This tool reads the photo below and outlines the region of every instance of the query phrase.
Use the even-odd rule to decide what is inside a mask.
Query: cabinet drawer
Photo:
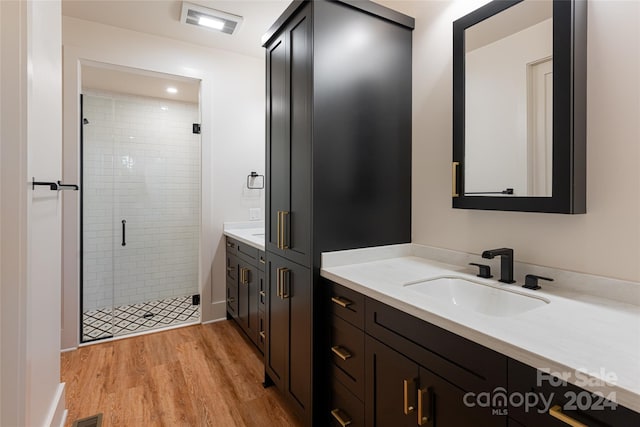
[[[328,419],[327,425],[331,426],[340,427],[348,426],[353,427],[364,426],[364,404],[354,395],[335,379],[332,383],[331,403],[327,413]]]
[[[237,241],[227,236],[226,237],[226,253],[229,255],[236,255],[237,253]]]
[[[331,366],[332,377],[339,381],[360,399],[364,400],[364,371],[365,367],[364,358],[364,332],[337,316],[333,316],[332,321],[330,352],[332,361]]]
[[[266,253],[263,251],[259,251],[258,254],[258,265],[257,263],[258,270],[265,272],[266,258]]]
[[[258,254],[259,250],[252,246],[241,242],[237,242],[237,250],[238,256],[244,259],[250,263],[255,264],[258,259]]]
[[[364,329],[364,297],[362,294],[330,281],[325,281],[329,286],[329,294],[330,314],[341,318],[361,329]]]
[[[436,326],[413,316],[370,298],[366,298],[366,333],[385,343],[433,372],[445,372],[448,380],[467,391],[479,392],[493,389],[497,387],[506,387],[507,379],[507,357],[501,354]]]
[[[640,426],[640,414],[623,407],[574,385],[563,382],[544,373],[538,374],[539,370],[509,358],[508,366],[509,372],[508,387],[509,395],[520,394],[528,398],[533,402],[538,401],[538,406],[527,408],[523,405],[512,406],[508,408],[509,417],[516,420],[525,426],[532,427],[544,425],[554,427],[566,427],[567,423],[559,420],[551,415],[549,409],[557,405],[563,415],[582,423],[591,427],[618,426],[622,427],[631,426]],[[605,398],[607,393],[603,388],[603,393]],[[542,403],[543,398],[546,403],[551,399],[546,405]],[[559,411],[551,411],[557,414]]]

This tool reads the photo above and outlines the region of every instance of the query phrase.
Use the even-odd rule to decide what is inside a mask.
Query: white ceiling
[[[238,32],[233,35],[219,33],[180,23],[182,1],[178,0],[62,0],[62,11],[63,15],[132,30],[170,38],[208,47],[225,49],[248,55],[263,57],[264,53],[260,40],[263,35],[286,8],[290,4],[290,0],[192,0],[188,2],[244,17],[243,22]]]
[[[115,92],[194,103],[199,103],[199,80],[157,73],[149,71],[121,67],[105,64],[97,64],[91,65],[83,64],[81,73],[83,94],[86,90],[94,89],[100,91]],[[176,93],[167,93],[168,86],[177,89]]]

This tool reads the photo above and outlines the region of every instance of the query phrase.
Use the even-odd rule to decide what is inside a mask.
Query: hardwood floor
[[[103,412],[103,427],[116,426],[190,426],[297,426],[301,425],[286,408],[286,403],[274,387],[263,388],[264,370],[260,353],[245,340],[240,329],[231,320],[217,323],[187,327],[83,347],[75,351],[63,353],[61,359],[62,382],[66,382],[66,399],[68,410],[67,427],[75,420]]]

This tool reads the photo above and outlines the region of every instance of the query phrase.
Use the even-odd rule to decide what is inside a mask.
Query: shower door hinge
[[[194,134],[200,134],[201,132],[201,125],[198,123],[194,123],[192,129]]]

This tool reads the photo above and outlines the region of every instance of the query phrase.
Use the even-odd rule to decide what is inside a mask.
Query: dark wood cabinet
[[[640,414],[615,404],[615,394],[600,396],[554,378],[520,362],[340,285],[325,280],[325,309],[330,319],[328,346],[332,349],[337,345],[343,357],[334,355],[326,362],[329,374],[330,396],[325,406],[327,416],[334,420],[351,421],[353,425],[361,425],[360,411],[364,411],[364,423],[367,427],[406,426],[454,427],[463,426],[511,426],[526,427],[580,425],[610,427],[640,426]],[[361,341],[364,340],[364,358],[362,354]]]
[[[516,360],[509,359],[508,388],[509,393],[524,396],[526,402],[531,402],[531,405],[521,404],[514,405],[520,400],[511,400],[508,412],[511,421],[515,421],[524,426],[531,427],[539,426],[560,427],[565,426],[573,421],[591,427],[640,426],[640,414],[615,403],[615,393],[598,395],[587,391],[579,387],[562,381]]]
[[[312,354],[327,356],[328,348],[318,342],[319,332],[325,319],[314,300],[319,280],[320,254],[327,251],[409,242],[411,238],[411,33],[415,22],[412,18],[368,1],[350,2],[318,0],[293,2],[262,39],[266,54],[266,248],[269,267],[267,288],[265,361],[267,377],[289,396],[305,424],[327,425],[326,412],[315,414],[311,407],[328,395],[325,373],[314,361]],[[275,261],[292,271],[301,268],[307,271],[305,311],[295,312],[298,303],[277,298]],[[290,380],[304,377],[310,392],[292,394],[295,384],[281,382],[287,376]]]
[[[492,414],[490,410],[465,405],[464,397],[467,392],[371,337],[367,336],[366,347],[367,383],[374,385],[367,389],[367,426],[423,426],[438,427],[447,426],[451,427],[466,426],[506,426],[506,417]]]
[[[311,274],[310,269],[273,254],[267,254],[267,272],[269,278],[267,286],[266,322],[265,365],[267,375],[285,394],[300,414],[307,412],[311,403],[311,364],[312,350],[311,321],[312,300],[311,289]]]
[[[237,285],[238,261],[235,255],[237,253],[236,248],[236,242],[233,240],[226,237],[226,244],[226,307],[228,318],[232,318],[236,319],[238,316],[238,287]]]
[[[262,351],[264,350],[264,302],[266,297],[264,268],[266,256],[264,252],[252,246],[226,236],[226,281],[227,317],[235,320],[254,344]]]
[[[257,344],[259,328],[258,321],[258,276],[256,266],[248,262],[241,259],[238,265],[238,322],[242,328],[252,341]]]
[[[299,12],[267,48],[267,174],[268,196],[266,202],[267,217],[266,238],[266,247],[268,251],[285,257],[303,265],[310,265],[311,235],[309,231],[311,215],[311,83],[311,63],[312,49],[310,5]]]

